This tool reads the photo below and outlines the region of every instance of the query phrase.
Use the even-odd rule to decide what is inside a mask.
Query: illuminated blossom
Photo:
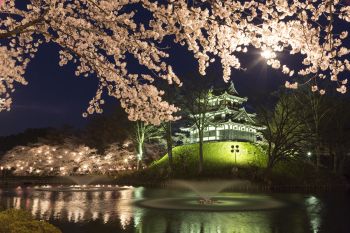
[[[350,64],[346,58],[350,51],[344,43],[349,31],[341,31],[339,35],[333,32],[338,23],[350,23],[350,5],[344,5],[342,1],[315,0],[311,1],[298,0],[292,1],[281,0],[275,1],[266,0],[262,1],[212,0],[191,1],[183,0],[156,1],[152,0],[125,0],[121,1],[101,0],[32,0],[26,1],[27,7],[23,9],[16,8],[13,0],[3,0],[0,11],[0,110],[9,110],[12,102],[11,94],[19,84],[27,85],[24,75],[28,64],[35,56],[40,46],[45,43],[55,44],[61,48],[59,66],[74,63],[76,69],[75,74],[82,77],[96,76],[99,83],[95,94],[83,116],[103,112],[103,97],[105,93],[118,99],[131,120],[140,120],[155,124],[165,121],[177,120],[172,114],[179,109],[163,100],[163,92],[155,87],[153,83],[155,79],[164,79],[171,85],[181,85],[181,81],[169,63],[169,54],[164,48],[165,38],[186,47],[198,62],[198,69],[202,76],[206,74],[207,67],[217,59],[221,62],[224,80],[229,81],[233,69],[241,69],[240,56],[251,48],[258,49],[268,65],[290,76],[299,75],[317,79],[318,77],[330,79],[338,82],[339,76],[350,71]],[[292,71],[279,57],[292,57],[297,54],[303,57],[299,70]],[[133,59],[146,68],[144,73],[133,73],[128,57]],[[149,19],[140,20],[141,7],[149,13]],[[288,88],[296,88],[297,84],[293,83]],[[293,59],[282,59],[287,62]],[[343,87],[341,93],[347,90]]]
[[[83,145],[77,145],[68,141],[64,144],[54,146],[42,144],[37,144],[30,146],[18,146],[7,152],[0,161],[1,167],[14,170],[14,174],[19,175],[56,175],[60,176],[90,174],[113,174],[121,171],[134,169],[136,166],[136,158],[133,151],[124,146],[111,145],[103,155],[97,153],[97,150]]]
[[[345,85],[341,85],[340,87],[336,89],[337,91],[343,94],[346,93],[346,86]]]
[[[285,87],[288,88],[293,89],[297,89],[298,87],[298,82],[292,83],[291,83],[287,81],[285,83]]]

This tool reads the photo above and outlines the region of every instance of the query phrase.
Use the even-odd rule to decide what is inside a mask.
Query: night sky
[[[27,86],[17,86],[16,92],[12,95],[13,99],[12,111],[6,112],[0,112],[0,136],[4,136],[21,132],[28,128],[57,127],[65,125],[70,125],[80,129],[88,122],[89,118],[83,118],[82,114],[86,109],[91,98],[94,97],[98,81],[97,78],[90,77],[88,78],[74,76],[74,67],[71,63],[63,67],[58,66],[59,57],[58,53],[59,49],[55,44],[45,44],[40,47],[36,56],[31,62],[28,67],[25,77],[29,83]],[[248,54],[239,57],[243,68],[247,68],[246,71],[241,71],[233,70],[231,79],[235,84],[236,88],[241,95],[248,97],[248,108],[254,109],[254,106],[257,102],[265,100],[269,93],[275,90],[285,82],[287,77],[283,75],[281,71],[277,71],[267,66],[257,50],[249,49]],[[178,45],[171,44],[169,63],[172,64],[177,75],[184,81],[184,85],[186,85],[186,76],[198,70],[198,63],[193,59],[193,55],[184,48]],[[210,66],[207,72],[209,75],[213,75],[222,80],[222,69],[219,60]],[[110,97],[106,97],[105,113],[114,108],[119,108],[118,100]],[[129,71],[135,73],[142,72],[145,70],[137,66],[131,65]],[[282,63],[291,63],[289,56],[284,56],[280,54],[279,57]],[[348,24],[338,25],[342,29],[346,29]],[[294,61],[295,64],[301,61]]]
[[[58,54],[59,48],[52,44],[47,44],[42,46],[37,55],[31,62],[28,68],[25,76],[29,83],[27,86],[19,86],[13,96],[13,104],[10,112],[0,112],[0,135],[3,136],[21,132],[28,128],[55,127],[59,127],[65,125],[70,125],[78,128],[83,126],[90,118],[83,118],[82,115],[88,105],[89,100],[94,96],[97,85],[97,78],[90,77],[88,78],[74,76],[74,67],[72,64],[62,67],[58,67]],[[282,74],[265,65],[259,54],[250,53],[243,58],[242,62],[247,71],[234,71],[232,77],[237,89],[241,95],[253,98],[262,94],[266,94],[275,89],[284,82]],[[171,64],[173,64],[175,71],[183,80],[186,86],[186,76],[198,70],[198,65],[187,50],[175,44],[171,50]],[[219,61],[208,68],[208,74],[217,76],[218,79],[222,79],[222,70]],[[106,106],[108,115],[108,109],[119,108],[118,100],[107,96]],[[131,72],[138,72],[137,66]]]

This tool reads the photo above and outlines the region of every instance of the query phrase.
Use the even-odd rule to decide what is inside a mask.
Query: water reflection
[[[12,190],[2,190],[0,193],[0,198],[1,204],[5,209],[9,208],[26,209],[39,219],[43,219],[48,220],[52,219],[57,220],[62,220],[75,223],[101,219],[106,223],[111,221],[115,221],[118,217],[122,226],[130,225],[133,215],[133,207],[132,202],[134,199],[134,189],[131,188],[118,191],[108,191],[78,192],[61,192],[39,191],[29,188],[18,192],[18,189]]]
[[[116,204],[116,210],[117,210],[121,226],[124,229],[131,223],[133,215],[132,198],[134,190],[130,189],[128,190],[124,190],[120,191],[120,198],[118,202]]]
[[[218,232],[253,233],[267,233],[276,232],[269,226],[271,215],[261,211],[260,212],[250,213],[219,213],[211,212],[207,213],[195,212],[185,212],[173,218],[170,213],[166,215],[160,213],[156,215],[146,215],[143,220],[145,224],[142,224],[137,227],[138,232],[190,232],[197,233],[201,232],[206,233]]]
[[[321,200],[314,196],[310,196],[305,199],[305,204],[308,216],[310,221],[310,225],[313,233],[318,233],[320,229],[321,225],[321,215],[322,205]]]
[[[81,192],[39,191],[31,188],[10,190],[0,190],[0,206],[6,208],[26,209],[39,219],[45,219],[64,229],[64,233],[93,232],[91,226],[95,226],[99,233],[122,232],[153,233],[178,232],[185,233],[308,233],[326,232],[323,223],[325,217],[323,213],[326,207],[321,199],[315,196],[289,195],[282,196],[291,203],[286,207],[279,209],[260,211],[234,212],[172,211],[142,208],[135,205],[135,201],[149,198],[185,195],[166,190],[151,190],[140,187],[136,188],[131,188],[116,190]]]

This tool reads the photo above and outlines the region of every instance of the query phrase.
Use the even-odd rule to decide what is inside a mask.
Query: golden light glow
[[[265,59],[269,59],[276,58],[276,53],[270,49],[266,48],[268,49],[265,49],[261,52],[261,56],[265,58]]]

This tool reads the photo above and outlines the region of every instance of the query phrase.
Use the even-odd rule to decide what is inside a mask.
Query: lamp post
[[[307,152],[307,157],[310,162],[311,162],[312,152],[308,151],[310,152]]]
[[[231,145],[231,153],[234,153],[235,159],[235,165],[237,165],[236,158],[236,156],[239,151],[239,145]]]

